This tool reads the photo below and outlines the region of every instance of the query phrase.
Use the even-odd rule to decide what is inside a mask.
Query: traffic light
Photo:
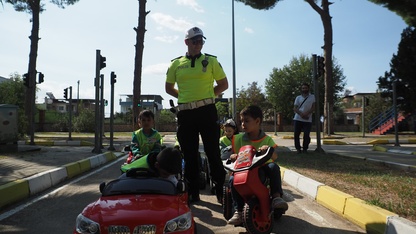
[[[39,71],[38,82],[39,84],[44,82],[44,74],[40,72]]]
[[[106,57],[104,57],[100,55],[100,70],[106,67]]]
[[[115,72],[112,71],[111,74],[111,84],[114,85],[112,84],[116,83],[116,79],[117,75],[116,76]]]
[[[28,87],[29,87],[29,75],[30,74],[27,73],[23,74],[23,81],[25,86]]]
[[[64,99],[68,99],[68,88],[65,88],[64,91]]]
[[[105,106],[108,106],[108,100],[105,100]]]
[[[325,61],[324,57],[319,56],[317,57],[318,61],[318,77],[320,77],[324,75],[325,71],[325,66],[324,59]]]

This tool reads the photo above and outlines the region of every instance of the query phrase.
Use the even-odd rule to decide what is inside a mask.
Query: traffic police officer
[[[187,31],[184,41],[188,49],[186,55],[173,59],[168,69],[166,79],[165,88],[166,92],[174,97],[178,98],[177,131],[177,136],[185,161],[185,177],[189,183],[189,198],[191,202],[196,202],[200,200],[199,195],[199,176],[200,166],[198,165],[199,149],[199,135],[201,136],[204,146],[204,150],[208,158],[211,178],[215,185],[215,190],[219,203],[222,198],[222,190],[225,174],[220,157],[219,146],[220,130],[217,112],[215,105],[215,97],[220,94],[228,88],[228,82],[225,73],[216,57],[205,53],[201,53],[201,51],[206,39],[201,29],[197,27],[193,27]],[[216,84],[214,87],[214,80]]]

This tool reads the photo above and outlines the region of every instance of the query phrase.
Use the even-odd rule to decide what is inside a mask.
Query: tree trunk
[[[329,13],[329,6],[331,3],[327,0],[322,0],[321,2],[322,8],[316,5],[315,0],[306,0],[311,6],[320,16],[323,23],[324,31],[324,38],[323,55],[325,59],[325,71],[324,75],[325,87],[324,110],[324,127],[323,132],[329,135],[334,133],[333,106],[334,108],[334,88],[332,58],[333,33],[332,28],[332,18]],[[319,116],[316,117],[319,118]]]
[[[135,57],[134,77],[133,88],[133,131],[137,126],[137,118],[139,114],[141,108],[137,105],[140,104],[141,89],[142,65],[144,45],[144,36],[146,31],[145,26],[146,17],[149,12],[146,12],[146,0],[139,0],[139,8],[138,27],[134,29],[136,33]]]
[[[40,0],[33,1],[28,1],[32,11],[32,26],[31,35],[29,38],[31,42],[30,48],[29,63],[28,68],[29,82],[29,86],[26,90],[25,103],[25,113],[29,122],[29,126],[28,133],[31,139],[30,144],[34,144],[34,121],[35,111],[36,89],[36,77],[37,73],[36,69],[37,55],[39,38],[40,12]]]

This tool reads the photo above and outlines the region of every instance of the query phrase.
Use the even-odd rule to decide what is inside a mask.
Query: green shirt
[[[252,140],[249,139],[248,134],[244,133],[237,134],[233,136],[232,145],[232,149],[233,153],[238,153],[241,147],[246,145],[250,145],[258,149],[262,146],[267,145],[276,149],[277,145],[271,137],[267,135],[261,130],[258,139]],[[274,161],[270,159],[267,163],[273,162]]]
[[[166,83],[177,84],[179,92],[178,97],[178,103],[186,103],[209,98],[215,98],[214,89],[214,81],[226,78],[225,72],[218,61],[216,57],[206,54],[202,54],[194,60],[186,56],[182,56],[173,60],[172,61],[167,72],[166,79]],[[208,62],[206,68],[203,67],[203,61]]]
[[[162,141],[162,137],[161,136],[157,130],[153,129],[152,130],[150,134],[145,134],[142,129],[140,129],[134,132],[133,131],[132,140],[132,149],[133,155],[145,155],[151,152],[159,152],[161,148]]]

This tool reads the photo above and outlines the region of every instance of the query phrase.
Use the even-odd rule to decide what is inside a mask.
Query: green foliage
[[[259,84],[258,83],[254,81],[254,82],[248,84],[248,88],[246,90],[242,85],[241,89],[237,90],[236,110],[238,114],[244,107],[246,107],[250,105],[256,105],[260,107],[263,111],[268,111],[266,110],[273,108],[267,100],[265,95],[262,91],[262,87],[257,85]]]
[[[298,57],[293,57],[289,64],[284,66],[281,68],[273,68],[269,78],[265,82],[266,93],[269,101],[283,117],[283,119],[287,124],[291,123],[294,114],[293,109],[293,103],[297,95],[300,95],[300,87],[302,83],[306,83],[311,84],[311,92],[312,94],[314,89],[313,74],[313,62],[311,56],[301,55]],[[334,100],[340,100],[340,94],[343,90],[346,84],[342,69],[337,63],[335,58],[333,61],[333,66],[334,96]],[[319,86],[319,99],[317,98],[322,104],[320,106],[320,113],[323,113],[324,104],[323,106],[324,94],[324,78],[322,77],[317,79]],[[335,105],[334,108],[338,106]]]
[[[74,118],[73,127],[74,131],[79,132],[94,132],[95,130],[95,115],[93,111],[88,109],[82,109],[81,107],[79,114],[79,115]]]
[[[241,2],[255,9],[262,10],[268,10],[274,8],[274,7],[277,3],[280,0],[236,0],[237,2]]]
[[[376,117],[381,113],[383,113],[388,110],[392,106],[392,102],[390,98],[385,98],[380,94],[382,93],[378,93],[372,96],[369,96],[368,106],[365,107],[365,125],[367,129],[365,130],[368,130],[369,125],[370,121],[374,119]]]
[[[37,4],[32,3],[32,1],[22,0],[7,0],[4,2],[11,4],[12,4],[16,11],[20,12],[24,12],[31,13],[33,9],[32,8]],[[72,5],[79,1],[80,0],[50,0],[50,2],[56,5],[60,8],[65,8],[66,5]],[[46,9],[44,8],[45,4],[40,0],[39,1],[35,1],[33,2],[38,2],[39,12],[42,12]]]
[[[176,115],[169,110],[167,109],[162,109],[160,112],[158,123],[161,124],[165,124],[174,123],[176,122],[175,117],[176,119]]]
[[[18,106],[18,132],[20,137],[23,137],[27,129],[28,125],[28,121],[25,115],[24,105],[25,95],[25,88],[22,80],[19,74],[15,73],[10,75],[10,80],[5,81],[0,83],[0,104],[7,104],[14,105]]]
[[[396,92],[403,101],[399,106],[399,109],[411,114],[416,107],[416,96],[413,94],[416,93],[416,81],[414,77],[416,73],[416,29],[413,27],[408,27],[403,30],[402,37],[398,47],[397,56],[395,53],[391,60],[390,67],[390,71],[386,72],[383,77],[379,77],[378,84],[384,98],[388,97],[392,98],[393,92],[393,82],[396,81]]]
[[[221,120],[225,120],[231,117],[230,116],[231,111],[229,110],[229,106],[231,106],[227,103],[222,102],[219,102],[215,103],[218,115],[218,118],[221,122]]]
[[[416,1],[412,0],[369,0],[369,1],[381,6],[385,7],[391,11],[395,12],[397,14],[410,26],[416,26]]]

